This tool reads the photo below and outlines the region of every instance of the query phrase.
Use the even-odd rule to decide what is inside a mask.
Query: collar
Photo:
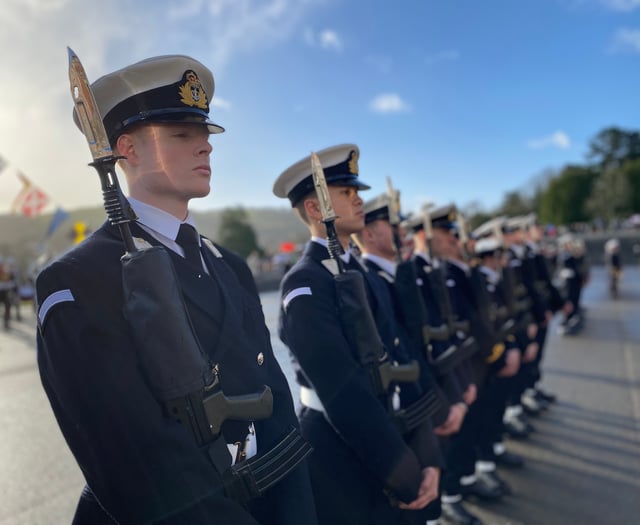
[[[371,261],[380,267],[384,271],[388,274],[395,277],[397,265],[395,262],[373,254],[365,253],[362,256],[363,259]]]
[[[197,229],[193,218],[190,212],[189,212],[185,221],[181,221],[172,215],[160,209],[140,201],[134,198],[128,197],[129,203],[138,217],[137,223],[147,232],[163,244],[177,253],[183,254],[182,250],[175,241],[180,225],[184,222],[189,224]]]
[[[465,274],[469,274],[470,269],[469,265],[461,261],[453,259],[446,259],[448,260],[446,261],[462,270]]]
[[[480,265],[480,271],[486,275],[488,281],[492,284],[497,285],[501,278],[501,274],[500,273],[485,265]]]
[[[311,236],[311,241],[316,243],[328,249],[328,243],[327,239],[315,236]],[[347,263],[350,261],[351,255],[350,251],[346,251],[344,254],[340,255],[340,257],[343,261],[343,262]]]
[[[421,251],[414,251],[414,255],[423,259],[427,264],[432,265],[433,261],[431,257],[426,253]]]
[[[441,262],[436,258],[431,257],[430,255],[424,252],[419,251],[415,251],[414,256],[421,259],[426,265],[434,269],[439,269],[441,266]]]
[[[510,246],[510,249],[514,252],[517,257],[521,259],[524,257],[525,253],[525,247],[522,245],[518,244],[514,244]]]

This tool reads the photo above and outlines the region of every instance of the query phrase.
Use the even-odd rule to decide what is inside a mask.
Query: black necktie
[[[199,236],[194,227],[186,223],[180,225],[178,234],[175,241],[183,248],[186,260],[200,270],[203,270],[199,244]]]

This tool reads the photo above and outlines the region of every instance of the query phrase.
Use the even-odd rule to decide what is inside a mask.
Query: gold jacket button
[[[264,360],[264,355],[261,351],[257,356],[257,362],[260,367],[263,364]]]

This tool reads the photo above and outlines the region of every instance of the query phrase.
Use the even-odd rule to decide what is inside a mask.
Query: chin
[[[191,198],[200,198],[205,197],[209,195],[211,191],[210,185],[206,185],[208,186],[204,187],[199,190],[194,191]]]

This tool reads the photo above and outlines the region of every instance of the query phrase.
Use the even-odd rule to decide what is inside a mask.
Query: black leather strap
[[[285,437],[266,453],[235,464],[224,472],[223,478],[226,495],[238,502],[244,504],[259,496],[286,476],[300,464],[312,451],[311,446],[306,442],[297,429],[293,428]]]

